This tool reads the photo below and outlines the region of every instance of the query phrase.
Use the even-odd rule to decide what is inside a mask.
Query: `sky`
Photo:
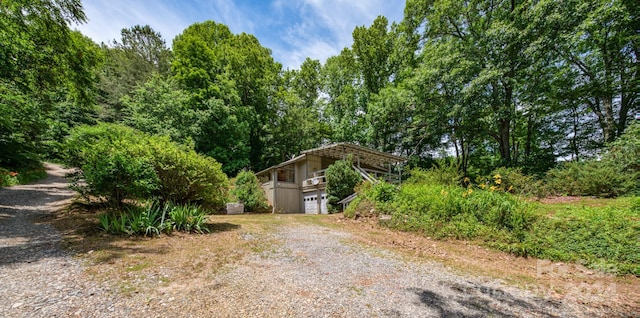
[[[83,0],[83,6],[89,22],[74,27],[98,43],[103,42],[107,43],[120,38],[120,29],[147,24],[160,33],[170,47],[174,37],[182,32],[185,28],[194,23],[210,20],[227,25],[233,33],[238,34],[243,32],[255,35],[263,46],[271,49],[274,59],[283,64],[284,68],[297,69],[307,57],[325,62],[326,58],[339,54],[344,47],[350,47],[352,43],[352,32],[356,26],[370,26],[378,15],[383,15],[391,22],[400,22],[403,16],[405,0],[213,0]]]

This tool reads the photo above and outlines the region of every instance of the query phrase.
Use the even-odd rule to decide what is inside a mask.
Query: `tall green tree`
[[[328,58],[321,71],[323,84],[322,83],[323,99],[323,116],[328,123],[332,132],[332,140],[339,142],[350,142],[362,144],[366,144],[367,139],[366,134],[367,125],[366,116],[367,107],[366,102],[367,93],[362,83],[362,78],[356,65],[355,57],[351,49],[345,47],[339,55]]]
[[[154,74],[146,83],[139,85],[132,94],[124,96],[122,100],[124,105],[125,123],[133,128],[152,135],[165,135],[170,137],[173,141],[181,143],[188,143],[188,138],[194,140],[199,136],[201,129],[201,124],[207,116],[206,111],[190,108],[189,104],[190,94],[184,90],[179,88],[176,80],[170,77],[164,77],[159,74]]]
[[[437,79],[432,85],[443,94],[454,93],[453,100],[448,98],[447,108],[456,112],[447,112],[454,116],[448,121],[451,127],[460,127],[465,120],[465,114],[470,114],[481,129],[481,133],[495,142],[495,150],[499,155],[503,166],[517,164],[518,156],[518,146],[515,136],[515,129],[522,106],[525,102],[521,84],[525,81],[526,71],[532,63],[529,51],[532,40],[531,33],[527,28],[527,13],[529,9],[529,3],[516,1],[485,1],[479,0],[467,2],[447,1],[408,1],[406,12],[411,15],[405,18],[413,26],[414,30],[406,29],[422,40],[421,54],[425,57],[421,60],[420,68],[429,68],[440,65],[452,56],[456,57],[458,65],[448,68],[448,75],[457,77],[457,88]],[[452,140],[462,141],[460,132],[452,131],[450,136]]]
[[[271,139],[267,140],[264,160],[267,165],[273,165],[288,159],[302,151],[308,149],[318,147],[329,134],[329,127],[320,116],[321,106],[319,95],[321,83],[320,76],[320,70],[321,66],[319,61],[307,58],[298,70],[287,70],[283,72],[278,89],[274,96],[275,115],[268,119],[268,135]]]
[[[370,94],[376,94],[389,83],[392,70],[390,58],[393,52],[393,33],[388,32],[389,27],[387,18],[383,16],[378,16],[369,28],[362,26],[356,27],[353,33],[353,52],[355,56],[357,65],[362,73],[363,85]]]
[[[137,25],[130,28],[122,28],[120,41],[115,40],[107,45],[103,44],[103,49],[106,60],[101,73],[100,88],[101,92],[99,102],[102,107],[101,119],[105,121],[123,121],[123,97],[133,93],[137,86],[142,85],[155,74],[169,76],[172,55],[160,33],[155,31],[148,25],[143,26]]]
[[[43,151],[42,143],[47,127],[47,120],[60,98],[61,94],[68,95],[71,101],[85,107],[92,104],[94,86],[90,68],[95,62],[91,52],[85,55],[88,39],[71,31],[68,24],[84,22],[86,18],[79,0],[59,1],[42,0],[30,1],[7,0],[0,2],[0,44],[0,110],[3,114],[0,123],[0,165],[15,167],[39,162],[39,154]]]
[[[212,111],[216,115],[210,117],[211,121],[204,125],[201,137],[196,140],[196,150],[212,156],[222,162],[226,170],[235,172],[251,163],[253,168],[260,169],[265,166],[263,159],[267,134],[265,126],[268,118],[274,116],[272,101],[281,65],[273,60],[270,50],[263,48],[254,36],[245,34],[233,35],[227,26],[210,21],[192,25],[174,39],[173,48],[175,56],[172,68],[177,80],[192,96],[190,104],[192,108]]]
[[[630,115],[639,110],[638,101],[640,89],[640,65],[638,61],[640,49],[640,21],[637,2],[618,0],[612,1],[596,0],[572,1],[540,1],[536,4],[533,27],[542,32],[540,45],[551,52],[553,56],[552,64],[555,76],[573,79],[562,88],[563,93],[570,94],[575,103],[586,106],[594,116],[601,131],[602,141],[611,142],[625,131]]]

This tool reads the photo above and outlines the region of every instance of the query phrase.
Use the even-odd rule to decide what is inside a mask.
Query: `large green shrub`
[[[544,193],[541,189],[542,185],[540,181],[535,179],[533,176],[523,174],[521,168],[513,168],[501,167],[492,171],[491,176],[476,178],[475,182],[479,185],[483,185],[487,188],[493,187],[493,189],[514,194],[526,196],[543,196]]]
[[[618,163],[606,160],[599,161],[575,162],[565,162],[560,167],[552,169],[546,174],[546,182],[549,192],[560,195],[593,196],[600,197],[615,197],[633,192],[638,186],[638,172],[630,173],[624,170]]]
[[[80,164],[81,171],[76,180],[81,182],[74,183],[74,188],[86,195],[104,198],[112,204],[119,205],[126,199],[150,198],[154,191],[158,189],[159,179],[153,167],[152,159],[142,137],[135,134],[131,129],[109,125],[104,125],[103,127],[89,128],[85,139],[81,131],[73,134],[70,140],[69,149],[67,156],[69,164]]]
[[[630,194],[640,195],[640,123],[634,123],[628,127],[625,133],[616,140],[602,156],[601,160],[582,162],[565,162],[560,167],[550,170],[546,176],[547,185],[551,192],[558,194],[606,197],[613,197]]]
[[[197,203],[213,207],[220,207],[227,197],[228,179],[221,170],[220,164],[213,159],[198,154],[192,149],[170,142],[168,137],[150,136],[124,126],[109,124],[101,124],[97,126],[81,126],[74,129],[65,144],[65,157],[67,165],[80,168],[76,178],[75,188],[88,197],[93,196],[103,197],[109,202],[120,205],[124,199],[139,199],[156,198],[163,201],[172,201],[180,204]]]
[[[325,175],[327,184],[326,186],[327,200],[331,210],[335,210],[340,207],[335,206],[337,202],[354,193],[354,188],[362,179],[359,173],[354,170],[352,160],[339,160],[327,168]]]
[[[171,142],[168,137],[153,136],[148,139],[147,145],[151,153],[151,159],[159,181],[158,188],[153,195],[163,200],[174,202],[178,204],[197,203],[214,208],[221,207],[225,202],[227,197],[229,184],[227,177],[222,171],[221,165],[213,158],[198,154],[192,149]]]
[[[258,179],[252,171],[244,170],[238,173],[235,180],[235,188],[231,191],[231,195],[244,204],[245,211],[251,212],[268,207],[265,193]]]
[[[373,185],[370,181],[363,181],[354,188],[357,196],[347,207],[344,212],[346,217],[353,218],[357,216],[361,216],[368,217],[391,213],[393,209],[392,205],[395,198],[399,191],[398,187],[392,184],[383,181]]]

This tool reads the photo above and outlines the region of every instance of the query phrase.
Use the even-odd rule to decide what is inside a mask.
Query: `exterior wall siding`
[[[298,213],[303,212],[300,207],[300,187],[296,184],[279,182],[276,191],[276,212],[285,213]]]

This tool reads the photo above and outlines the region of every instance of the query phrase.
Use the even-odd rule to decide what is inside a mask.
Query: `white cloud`
[[[336,55],[345,47],[349,47],[352,43],[352,33],[355,27],[363,25],[370,26],[378,15],[385,15],[391,21],[401,21],[404,6],[404,2],[400,1],[368,0],[304,0],[303,4],[297,0],[279,0],[273,3],[279,9],[288,8],[296,11],[301,21],[296,25],[290,26],[283,35],[282,41],[290,47],[289,54],[283,62],[284,67],[297,68],[307,56],[324,62],[328,57]]]

